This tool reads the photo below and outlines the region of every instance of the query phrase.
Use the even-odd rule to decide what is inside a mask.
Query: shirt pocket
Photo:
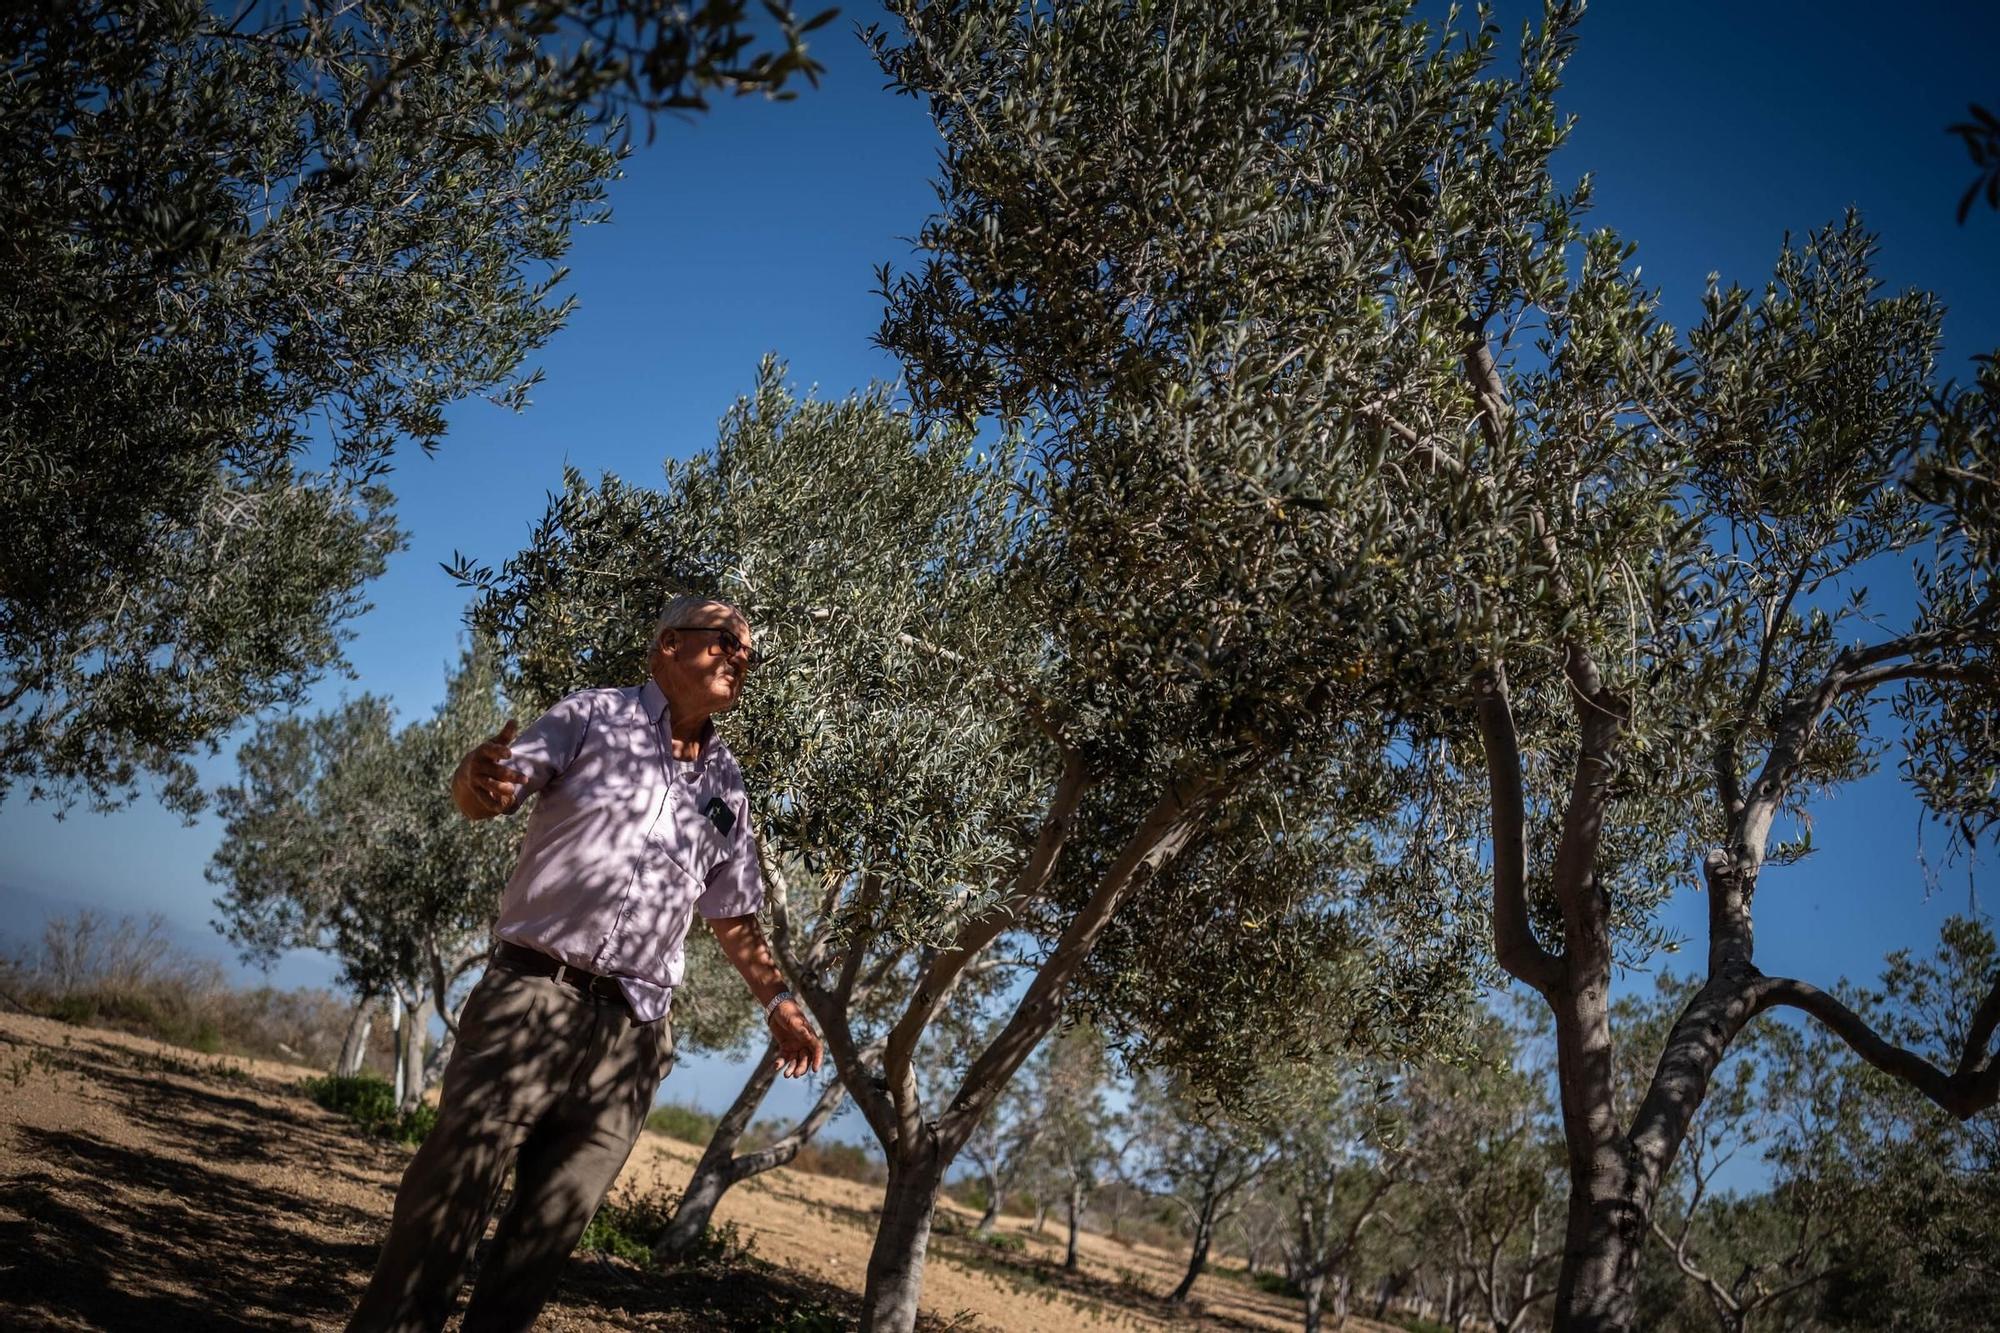
[[[743,830],[744,813],[735,803],[719,797],[685,798],[681,809],[680,840],[686,849],[682,867],[704,887],[712,874],[734,854]],[[719,802],[728,813],[729,832],[725,834],[707,812],[712,802]]]

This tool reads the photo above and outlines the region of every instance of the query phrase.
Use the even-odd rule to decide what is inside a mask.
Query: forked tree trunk
[[[1586,919],[1587,942],[1599,948],[1574,948],[1565,980],[1547,995],[1555,1020],[1561,1107],[1570,1184],[1565,1239],[1553,1320],[1556,1333],[1628,1333],[1636,1304],[1637,1261],[1646,1231],[1643,1209],[1635,1206],[1630,1145],[1618,1122],[1613,1093],[1613,1048],[1609,1017],[1610,968],[1606,929],[1594,913]]]
[[[845,1089],[838,1079],[830,1079],[804,1118],[780,1140],[756,1151],[737,1156],[736,1148],[776,1078],[778,1050],[772,1042],[752,1068],[751,1074],[720,1121],[678,1202],[668,1228],[654,1248],[655,1259],[665,1265],[686,1258],[707,1232],[715,1207],[733,1185],[793,1161],[802,1147],[820,1130],[845,1098]]]
[[[891,1156],[882,1214],[867,1266],[860,1327],[863,1333],[912,1333],[915,1327],[929,1237],[946,1164],[934,1134],[928,1134],[909,1157]]]
[[[374,1007],[374,996],[365,994],[357,999],[346,1030],[336,1068],[336,1075],[350,1078],[360,1072],[372,1030]]]
[[[737,1144],[776,1079],[775,1047],[767,1047],[763,1057],[756,1061],[747,1080],[718,1123],[678,1203],[665,1234],[655,1247],[655,1258],[664,1264],[683,1258],[705,1233],[716,1205],[733,1182],[730,1177]]]
[[[1557,1333],[1631,1333],[1636,1328],[1639,1266],[1659,1182],[1670,1167],[1705,1096],[1714,1071],[1752,1013],[1741,980],[1750,970],[1746,903],[1754,883],[1710,872],[1710,979],[1689,1002],[1672,1029],[1631,1126],[1620,1125],[1615,1101],[1609,1011],[1610,960],[1608,923],[1587,915],[1583,939],[1575,941],[1568,976],[1545,993],[1555,1017],[1561,1104],[1570,1180],[1564,1251],[1558,1277],[1552,1323]]]

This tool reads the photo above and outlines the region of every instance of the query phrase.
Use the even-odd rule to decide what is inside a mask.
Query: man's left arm
[[[773,1008],[770,1000],[787,990],[784,976],[771,954],[755,914],[744,915],[708,918],[708,923],[726,957],[744,979],[760,1007],[768,1008],[767,1023],[778,1051],[777,1067],[788,1078],[821,1069],[824,1048],[798,1000],[789,994]]]

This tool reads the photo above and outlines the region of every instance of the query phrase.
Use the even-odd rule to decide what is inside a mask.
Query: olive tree
[[[330,952],[362,1004],[393,993],[409,1007],[416,1034],[434,1012],[453,1037],[466,977],[484,962],[492,921],[519,842],[519,828],[466,822],[450,804],[447,781],[461,754],[498,729],[508,715],[487,653],[468,653],[448,680],[446,697],[433,716],[399,728],[388,700],[366,695],[310,717],[289,716],[262,723],[238,751],[239,780],[217,792],[224,836],[206,872],[221,889],[218,926],[250,959],[268,961],[287,949],[306,948]],[[407,1049],[401,1056],[413,1074],[405,1089],[413,1100],[450,1049],[447,1041],[428,1066]]]
[[[1280,1143],[1259,1125],[1228,1110],[1179,1079],[1154,1075],[1135,1080],[1129,1112],[1133,1137],[1126,1169],[1130,1178],[1157,1199],[1173,1205],[1185,1225],[1191,1251],[1183,1275],[1166,1298],[1170,1305],[1185,1302],[1206,1267],[1220,1228],[1232,1218],[1247,1192],[1278,1158]]]
[[[1752,912],[1764,869],[1810,862],[1809,800],[1870,772],[1886,745],[1901,743],[1904,770],[1929,810],[1971,844],[1995,817],[1993,649],[2000,632],[1991,580],[1991,512],[1923,499],[1943,495],[1927,474],[1990,448],[1992,381],[1966,399],[1935,379],[1938,307],[1925,295],[1882,295],[1871,274],[1872,239],[1851,219],[1789,245],[1761,295],[1716,286],[1664,393],[1641,380],[1634,388],[1659,425],[1651,448],[1631,444],[1570,478],[1615,494],[1638,453],[1670,463],[1692,550],[1626,553],[1626,568],[1680,569],[1687,582],[1652,605],[1669,637],[1649,632],[1619,658],[1560,637],[1562,693],[1512,690],[1500,655],[1478,670],[1480,736],[1492,779],[1496,950],[1503,966],[1544,995],[1555,1017],[1573,1196],[1557,1317],[1560,1328],[1629,1328],[1637,1261],[1661,1188],[1730,1045],[1754,1016],[1777,1005],[1803,1011],[1876,1065],[1960,1116],[1994,1104],[2000,1079],[1990,1046],[2000,1011],[2000,978],[1948,1067],[1885,1038],[1851,1009],[1804,979],[1765,976],[1754,964]],[[1666,1036],[1631,1108],[1617,1107],[1609,1000],[1618,925],[1684,881],[1697,864],[1710,905],[1706,972]],[[1866,577],[1917,551],[1900,628],[1869,597]],[[1565,576],[1560,553],[1540,604],[1552,613],[1577,603],[1588,567]],[[1598,596],[1612,595],[1625,574],[1601,571]],[[1799,818],[1798,836],[1781,839],[1784,818]]]
[[[1288,1276],[1304,1297],[1304,1333],[1320,1332],[1329,1280],[1336,1291],[1336,1327],[1344,1321],[1351,1271],[1371,1223],[1380,1222],[1409,1165],[1407,1089],[1392,1071],[1342,1062],[1297,1070],[1280,1079],[1279,1105],[1269,1122],[1274,1134],[1274,1174],[1293,1223],[1286,1251]]]
[[[753,36],[739,0],[687,8],[657,0],[329,0],[211,5],[199,0],[35,0],[0,14],[0,351],[10,388],[0,406],[0,683],[0,792],[108,807],[130,800],[142,772],[159,777],[163,799],[186,814],[203,800],[189,763],[250,715],[297,704],[315,681],[341,666],[346,626],[365,606],[362,590],[401,543],[384,480],[399,445],[433,449],[445,433],[445,407],[474,394],[519,409],[537,376],[523,364],[569,317],[560,264],[575,227],[603,218],[624,112],[700,107],[705,89],[782,91],[789,76],[816,76],[801,35],[813,24],[779,5],[775,48]]]
[[[1458,781],[1430,836],[1462,840],[1481,821],[1497,961],[1542,996],[1554,1016],[1570,1196],[1554,1317],[1562,1329],[1630,1328],[1636,1267],[1659,1189],[1716,1065],[1745,1021],[1773,1005],[1795,1006],[1956,1115],[1973,1114],[2000,1094],[2000,990],[1970,1016],[1962,1050],[1943,1066],[1894,1043],[1805,980],[1764,976],[1753,964],[1750,912],[1763,868],[1797,861],[1810,844],[1779,837],[1783,817],[1869,769],[1893,740],[1924,803],[1969,844],[1995,815],[1994,425],[2000,381],[1987,361],[1969,388],[1939,377],[1936,302],[1877,290],[1869,235],[1852,219],[1790,241],[1761,293],[1718,284],[1685,337],[1663,324],[1622,239],[1582,227],[1589,185],[1561,186],[1550,165],[1569,128],[1554,100],[1578,35],[1579,9],[1552,4],[1503,70],[1497,30],[1432,29],[1403,4],[1170,7],[1078,4],[909,7],[902,44],[881,40],[892,74],[928,100],[948,144],[923,267],[888,281],[884,341],[909,359],[918,402],[960,414],[1038,412],[1052,459],[1047,504],[1085,581],[1073,661],[1113,661],[1124,643],[1176,645],[1116,678],[1173,701],[1165,667],[1194,666],[1262,758],[1297,743],[1301,718],[1351,717],[1362,700],[1407,719],[1410,753],[1439,750],[1489,789],[1469,806]],[[1710,904],[1709,966],[1629,1119],[1616,1107],[1609,1009],[1615,962],[1660,944],[1652,916],[1697,865]],[[1864,585],[1921,551],[1903,596],[1871,603]],[[1211,723],[1150,703],[1191,739]],[[1273,525],[1261,536],[1242,521],[1253,493]],[[1260,685],[1285,694],[1287,718],[1264,715]],[[1145,605],[1143,633],[1127,634],[1126,596]],[[1268,673],[1231,672],[1246,650]]]
[[[1064,1268],[1073,1272],[1078,1266],[1078,1238],[1082,1219],[1091,1197],[1111,1167],[1114,1153],[1113,1136],[1122,1119],[1107,1105],[1105,1093],[1111,1077],[1109,1054],[1101,1035],[1087,1022],[1076,1022],[1057,1032],[1044,1044],[1031,1072],[1037,1116],[1042,1128],[1037,1140],[1038,1175],[1044,1183],[1037,1191],[1043,1198],[1058,1190],[1065,1201],[1067,1232]]]
[[[845,1087],[884,1146],[891,1172],[866,1301],[874,1328],[904,1327],[913,1318],[929,1225],[944,1174],[1021,1064],[1060,1016],[1065,991],[1117,909],[1185,846],[1225,794],[1267,813],[1289,772],[1270,746],[1237,738],[1195,747],[1188,724],[1225,725],[1232,693],[1202,688],[1205,665],[1123,638],[1113,661],[1087,626],[1092,588],[1047,518],[1052,471],[1005,447],[983,454],[949,428],[916,429],[878,395],[833,403],[796,402],[773,367],[726,421],[715,453],[672,466],[662,491],[572,477],[531,544],[497,573],[468,565],[459,572],[485,589],[477,618],[501,638],[530,698],[641,670],[651,608],[670,590],[693,587],[742,603],[771,659],[726,725],[745,766],[771,861],[807,866],[796,886],[783,868],[770,898],[773,946],[823,1030]],[[997,1023],[944,1078],[924,1064],[925,1034],[979,1002],[994,963],[1023,962],[1027,979]],[[1324,729],[1358,745],[1377,739],[1374,729],[1333,727],[1272,678],[1256,707],[1281,738]],[[856,1005],[856,984],[908,950],[915,966],[882,1028]],[[803,895],[834,929],[839,951],[814,961],[791,905]],[[1231,669],[1260,676],[1275,653],[1252,652]],[[1131,675],[1143,666],[1174,686],[1164,697]],[[1157,602],[1134,593],[1119,615],[1152,615]],[[1273,522],[1261,501],[1240,515],[1254,530]],[[1227,578],[1238,563],[1213,551],[1210,576]],[[1075,527],[1088,527],[1093,506],[1078,504]],[[1174,502],[1175,488],[1158,477],[1157,498]]]
[[[771,941],[794,986],[815,1010],[847,1093],[879,1110],[881,1069],[875,1047],[888,1037],[875,982],[898,972],[904,956],[931,944],[934,917],[966,908],[966,890],[999,872],[1019,836],[1017,806],[1035,778],[1019,743],[1026,729],[995,651],[1018,632],[999,579],[1016,523],[1007,446],[981,452],[963,431],[918,429],[878,391],[834,402],[798,401],[784,385],[782,366],[767,362],[754,390],[727,415],[714,451],[671,466],[659,491],[572,474],[531,544],[497,572],[467,562],[457,572],[484,589],[476,617],[500,637],[524,697],[542,703],[582,684],[641,676],[655,607],[684,589],[725,597],[745,608],[767,660],[724,725],[745,768],[766,860]]]
[[[1409,1072],[1405,1142],[1412,1202],[1399,1221],[1434,1263],[1447,1256],[1456,1296],[1454,1318],[1476,1314],[1504,1333],[1532,1327],[1554,1293],[1562,1192],[1562,1150],[1546,1060],[1539,1058],[1540,1035],[1493,1014],[1476,1026],[1472,1057],[1458,1064],[1433,1063]]]

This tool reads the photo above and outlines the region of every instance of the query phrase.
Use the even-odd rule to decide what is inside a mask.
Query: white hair
[[[654,634],[655,645],[664,632],[684,625],[686,616],[692,612],[708,607],[717,606],[724,608],[747,624],[747,616],[734,604],[719,598],[688,594],[681,594],[670,599],[663,608],[656,624]]]

